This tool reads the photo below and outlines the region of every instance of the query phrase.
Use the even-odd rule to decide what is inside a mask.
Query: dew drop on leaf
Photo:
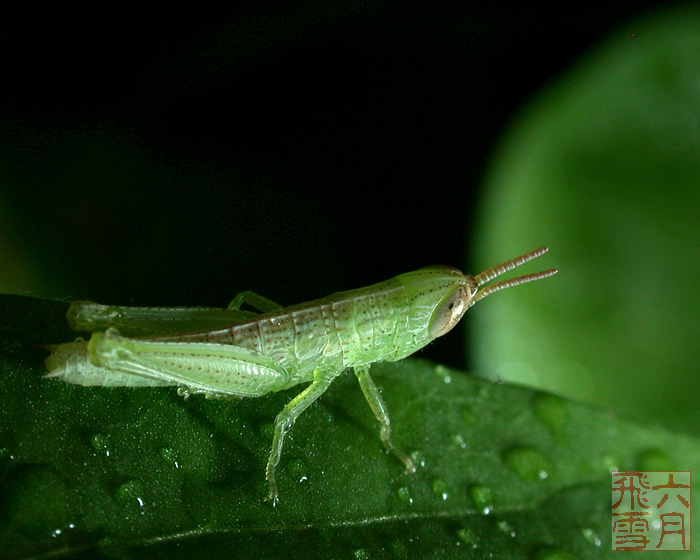
[[[75,529],[75,524],[71,523],[55,529],[51,533],[52,538],[59,538],[65,535],[70,531]]]
[[[397,494],[399,498],[403,503],[408,504],[413,504],[413,498],[410,493],[409,489],[404,486],[397,489]]]
[[[140,507],[144,507],[144,501],[142,496],[143,492],[143,482],[137,479],[132,479],[122,484],[115,492],[115,500],[120,504],[124,506],[131,504],[136,504]]]
[[[552,434],[560,434],[569,421],[569,413],[565,400],[557,396],[545,393],[536,393],[532,400],[535,416],[549,429]]]
[[[303,460],[299,459],[293,459],[288,462],[287,468],[288,472],[292,475],[292,477],[300,482],[306,482],[308,479],[308,466]]]
[[[494,506],[492,489],[490,487],[483,485],[476,485],[469,488],[468,493],[471,500],[475,507],[485,515],[490,514],[493,510]]]
[[[421,452],[416,450],[410,453],[410,456],[416,466],[421,467],[425,467],[425,457]]]
[[[431,487],[433,494],[439,498],[446,501],[449,496],[448,491],[448,485],[443,479],[439,478],[432,479]]]
[[[601,544],[601,540],[597,533],[593,529],[589,528],[582,528],[581,533],[585,540],[591,544],[600,548]]]
[[[508,535],[513,538],[517,537],[516,536],[516,532],[514,528],[505,520],[500,520],[497,524],[498,529],[502,532]]]
[[[90,440],[91,445],[95,452],[106,456],[110,456],[110,451],[109,438],[101,433],[97,433],[92,436]]]
[[[437,365],[435,368],[435,372],[442,380],[446,384],[451,383],[451,379],[450,370],[446,367],[442,365]]]
[[[619,471],[619,460],[617,457],[607,454],[609,455],[604,455],[601,459],[601,464],[603,469],[609,472]]]
[[[459,447],[463,449],[467,447],[466,443],[462,434],[456,434],[452,437],[452,441]]]
[[[479,547],[479,539],[475,532],[471,529],[467,527],[464,527],[457,530],[458,544],[464,544],[474,549]]]
[[[160,449],[159,453],[160,457],[168,463],[174,466],[176,469],[180,467],[178,460],[177,454],[173,448],[165,447]]]
[[[551,475],[553,468],[551,461],[539,450],[533,447],[527,446],[517,447],[507,449],[503,454],[503,460],[507,467],[518,475],[522,480],[543,480],[547,478]]]

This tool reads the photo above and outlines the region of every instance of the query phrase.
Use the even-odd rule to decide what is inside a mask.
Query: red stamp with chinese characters
[[[690,550],[690,513],[690,472],[664,471],[625,471],[611,473],[612,539],[612,551],[649,550]]]

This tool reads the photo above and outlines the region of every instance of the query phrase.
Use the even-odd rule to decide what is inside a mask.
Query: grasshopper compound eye
[[[442,336],[451,330],[460,320],[468,308],[471,295],[466,286],[460,285],[456,290],[445,299],[436,310],[433,315],[430,328],[430,335],[434,338]]]

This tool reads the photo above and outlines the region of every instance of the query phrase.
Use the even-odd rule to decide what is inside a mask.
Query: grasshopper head
[[[545,253],[548,249],[544,247],[495,266],[475,276],[464,274],[455,268],[444,266],[429,266],[397,277],[405,289],[409,305],[407,334],[394,355],[394,360],[407,356],[448,332],[458,323],[468,308],[491,293],[520,284],[544,278],[554,274],[558,271],[553,269],[498,282],[482,289],[484,284],[508,271]]]
[[[398,278],[404,287],[408,302],[408,336],[403,340],[402,356],[408,355],[448,332],[460,321],[478,290],[476,279],[472,276],[464,274],[455,268],[444,266],[431,266],[400,275]]]

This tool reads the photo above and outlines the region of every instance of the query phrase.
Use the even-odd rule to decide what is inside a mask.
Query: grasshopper
[[[413,459],[393,444],[388,410],[369,372],[372,362],[401,360],[453,329],[470,306],[496,291],[550,276],[558,271],[553,269],[501,281],[482,288],[487,282],[547,252],[546,246],[495,266],[473,277],[448,266],[432,266],[409,272],[368,287],[336,293],[323,298],[284,308],[252,292],[240,292],[227,308],[144,308],[105,306],[89,302],[73,302],[67,314],[72,329],[93,332],[90,340],[57,345],[46,361],[49,377],[84,386],[160,387],[178,386],[180,395],[203,394],[209,398],[256,397],[311,382],[276,416],[272,446],[266,468],[269,496],[274,506],[279,500],[275,473],[280,461],[285,436],[299,415],[323,394],[335,378],[348,368],[353,368],[367,402],[381,426],[380,440],[404,465],[408,473],[416,471]],[[244,303],[258,312],[241,310]]]

